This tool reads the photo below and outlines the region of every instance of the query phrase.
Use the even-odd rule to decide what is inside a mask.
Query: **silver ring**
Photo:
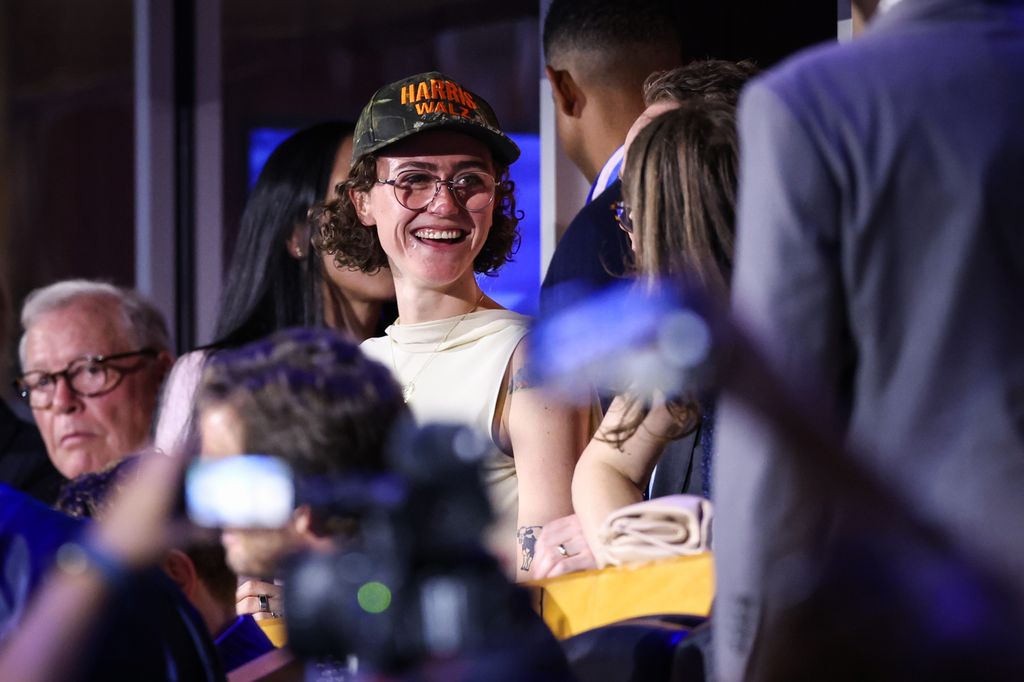
[[[564,544],[560,544],[556,547],[563,558],[567,558],[570,556],[567,549]]]
[[[263,613],[271,613],[269,601],[271,596],[267,594],[258,594],[257,597],[259,604],[259,611]]]

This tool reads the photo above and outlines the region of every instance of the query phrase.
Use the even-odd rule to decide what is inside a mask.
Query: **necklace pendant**
[[[413,395],[415,390],[415,385],[413,381],[402,386],[402,393],[403,399],[405,403],[409,403]]]

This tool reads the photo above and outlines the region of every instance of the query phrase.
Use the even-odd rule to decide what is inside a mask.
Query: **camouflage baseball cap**
[[[376,92],[360,114],[354,133],[352,167],[365,156],[411,135],[429,130],[441,128],[451,129],[477,138],[489,146],[497,161],[507,165],[515,161],[521,155],[518,146],[502,132],[496,116],[487,102],[449,77],[438,72],[427,72],[406,78],[383,87]]]

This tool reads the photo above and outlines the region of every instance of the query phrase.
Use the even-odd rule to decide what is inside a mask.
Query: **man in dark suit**
[[[733,311],[776,374],[802,384],[816,383],[815,405],[833,417],[860,465],[951,541],[953,548],[1002,578],[1024,598],[1024,546],[1018,537],[1024,506],[1024,330],[1019,318],[1024,280],[1024,125],[1024,8],[1019,0],[901,0],[872,20],[864,36],[847,45],[818,48],[798,56],[747,86],[740,103],[741,166]],[[788,439],[728,396],[720,404],[715,458],[716,654],[718,678],[728,681],[761,677],[759,645],[805,599],[837,518],[848,520],[835,501],[804,480]],[[869,15],[878,1],[853,1]]]
[[[543,282],[540,295],[540,308],[542,315],[555,312],[580,299],[613,283],[627,274],[630,246],[628,236],[617,226],[612,206],[621,201],[621,181],[617,178],[593,200],[588,202],[575,216],[557,245]]]
[[[625,4],[616,0],[553,0],[545,17],[543,39],[547,75],[554,99],[559,142],[567,155],[592,185],[585,205],[570,224],[558,244],[542,285],[540,305],[543,314],[559,309],[593,291],[607,285],[625,273],[629,243],[615,221],[610,205],[621,200],[619,176],[627,130],[645,108],[641,86],[650,73],[675,67],[681,62],[681,47],[671,6],[662,0],[644,0]]]

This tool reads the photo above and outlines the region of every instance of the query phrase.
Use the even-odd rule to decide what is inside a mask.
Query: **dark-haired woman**
[[[166,385],[155,436],[156,447],[165,450],[185,445],[192,436],[193,395],[207,356],[221,349],[234,348],[292,326],[326,326],[343,330],[359,341],[377,334],[393,317],[394,286],[388,271],[370,274],[340,267],[311,247],[307,213],[314,204],[330,198],[347,177],[352,146],[353,127],[349,123],[327,122],[299,131],[280,144],[268,158],[247,201],[230,267],[227,272],[213,343],[178,360]]]

